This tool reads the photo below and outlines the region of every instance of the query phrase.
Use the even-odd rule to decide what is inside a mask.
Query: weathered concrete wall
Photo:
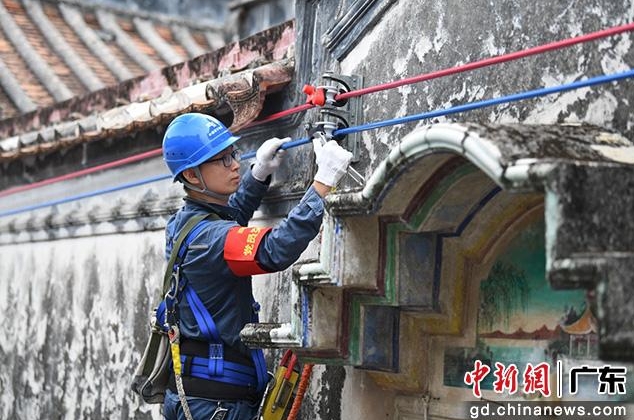
[[[158,293],[163,263],[161,243],[162,231],[136,234],[100,236],[56,241],[2,246],[0,252],[0,310],[4,315],[5,338],[0,344],[0,353],[5,366],[0,373],[1,397],[0,418],[60,418],[71,419],[150,418],[158,411],[131,398],[129,388],[131,369],[138,359],[148,332],[148,309]]]

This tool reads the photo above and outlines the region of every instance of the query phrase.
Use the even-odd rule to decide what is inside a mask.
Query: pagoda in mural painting
[[[597,322],[588,305],[580,318],[570,324],[561,326],[562,330],[569,335],[569,351],[568,356],[573,357],[588,357],[595,353],[595,349],[598,341],[598,333]]]

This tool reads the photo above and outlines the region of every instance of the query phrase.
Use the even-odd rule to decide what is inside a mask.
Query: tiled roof
[[[0,0],[0,119],[6,119],[117,84],[167,66],[186,61],[199,55],[218,48],[224,44],[223,28],[159,16],[134,14],[104,7],[88,6],[72,1],[14,0]]]
[[[291,21],[242,41],[218,48],[222,41],[221,28],[174,20],[163,16],[135,15],[118,10],[81,5],[71,0],[49,2],[42,0],[0,0],[0,161],[19,159],[26,156],[58,150],[78,143],[122,135],[162,124],[180,113],[228,106],[233,113],[232,130],[238,130],[258,116],[265,96],[280,89],[290,82],[293,72],[292,50],[294,31]]]

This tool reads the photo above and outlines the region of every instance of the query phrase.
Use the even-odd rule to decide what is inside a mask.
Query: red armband
[[[238,276],[246,276],[267,273],[267,271],[262,269],[255,260],[257,250],[264,236],[272,228],[248,227],[239,227],[237,226],[230,229],[227,235],[224,248],[224,257],[231,271]]]

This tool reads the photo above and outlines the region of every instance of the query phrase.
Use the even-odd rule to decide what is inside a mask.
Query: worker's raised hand
[[[252,174],[254,178],[262,182],[266,180],[268,176],[274,173],[279,167],[283,159],[285,152],[286,151],[279,148],[284,144],[292,139],[288,137],[281,139],[274,137],[264,142],[258,149],[256,153],[256,162],[252,169]]]
[[[322,145],[320,139],[313,139],[313,143],[318,169],[314,179],[323,184],[330,187],[334,187],[344,175],[353,156],[352,153],[344,149],[336,141],[331,140]]]

